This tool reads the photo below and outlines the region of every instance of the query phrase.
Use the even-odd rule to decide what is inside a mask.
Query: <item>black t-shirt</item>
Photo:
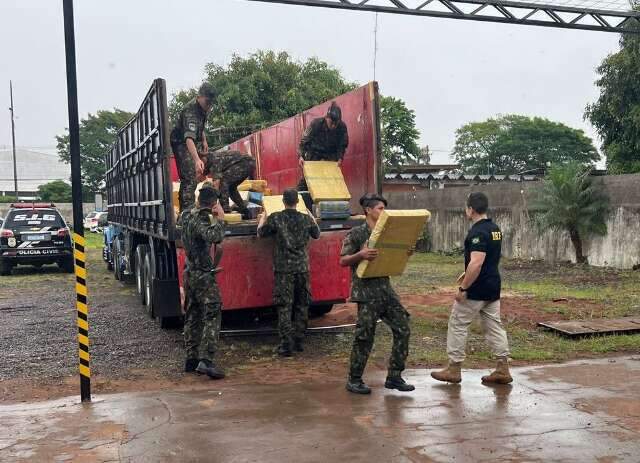
[[[481,268],[480,274],[474,283],[467,289],[467,297],[472,300],[493,301],[500,299],[501,284],[501,280],[499,272],[499,264],[501,253],[502,234],[499,227],[493,223],[491,219],[482,219],[474,224],[470,230],[465,240],[465,270],[469,264],[471,253],[475,251],[486,253],[485,259]]]

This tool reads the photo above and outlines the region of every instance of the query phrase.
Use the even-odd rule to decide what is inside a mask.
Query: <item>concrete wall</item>
[[[409,192],[386,192],[391,208],[428,208],[433,215],[429,225],[433,251],[449,251],[457,247],[462,247],[465,235],[470,225],[465,218],[463,209],[466,197],[472,191],[481,191],[488,195],[490,204],[490,215],[502,229],[504,237],[503,254],[508,257],[543,259],[550,261],[576,261],[573,248],[566,233],[551,231],[540,233],[531,222],[529,206],[541,185],[537,183],[510,183],[478,185],[467,187]],[[620,175],[595,178],[610,196],[612,211],[607,223],[609,233],[604,237],[596,237],[585,241],[584,251],[592,265],[628,268],[640,263],[640,175]]]
[[[72,204],[68,203],[56,203],[56,207],[64,217],[68,224],[71,224],[73,216],[72,208]],[[95,211],[95,203],[83,203],[83,217],[90,212]],[[6,217],[7,212],[10,206],[10,203],[0,203],[0,217]]]

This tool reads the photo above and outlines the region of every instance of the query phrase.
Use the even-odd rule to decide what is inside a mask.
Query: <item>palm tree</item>
[[[595,184],[590,176],[591,168],[578,163],[570,163],[555,167],[550,170],[534,203],[536,208],[542,210],[536,221],[538,226],[541,230],[556,230],[568,232],[575,251],[576,262],[580,264],[587,264],[587,257],[583,253],[583,240],[592,235],[605,236],[607,232],[606,220],[609,214],[609,197],[602,191],[601,186]]]

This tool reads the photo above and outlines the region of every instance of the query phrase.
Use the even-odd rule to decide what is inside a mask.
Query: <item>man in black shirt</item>
[[[500,320],[500,299],[501,281],[498,267],[501,255],[502,234],[499,227],[487,217],[488,199],[484,193],[476,192],[468,195],[465,212],[467,217],[473,224],[465,240],[465,272],[458,280],[459,286],[449,321],[447,338],[448,368],[430,374],[433,378],[440,381],[459,383],[461,379],[461,365],[465,357],[466,340],[469,326],[475,317],[480,314],[482,328],[486,339],[497,361],[496,370],[489,375],[482,377],[482,382],[505,384],[513,382],[508,367],[509,348],[506,333]]]

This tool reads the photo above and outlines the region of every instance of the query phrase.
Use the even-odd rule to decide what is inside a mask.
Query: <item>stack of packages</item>
[[[314,215],[319,218],[328,220],[347,219],[350,217],[350,210],[349,201],[351,197],[347,187],[341,170],[338,166],[336,162],[326,161],[308,161],[304,163],[303,171],[309,191],[314,204],[313,208]]]
[[[263,200],[265,196],[271,196],[271,190],[267,188],[267,184],[266,180],[246,180],[238,186],[238,190],[249,211],[249,219],[256,219],[263,209]]]
[[[372,261],[363,261],[358,265],[357,274],[359,278],[368,278],[400,275],[404,272],[409,256],[409,250],[413,249],[431,215],[429,211],[424,210],[386,210],[382,212],[369,238],[368,247],[379,251],[378,257]]]

